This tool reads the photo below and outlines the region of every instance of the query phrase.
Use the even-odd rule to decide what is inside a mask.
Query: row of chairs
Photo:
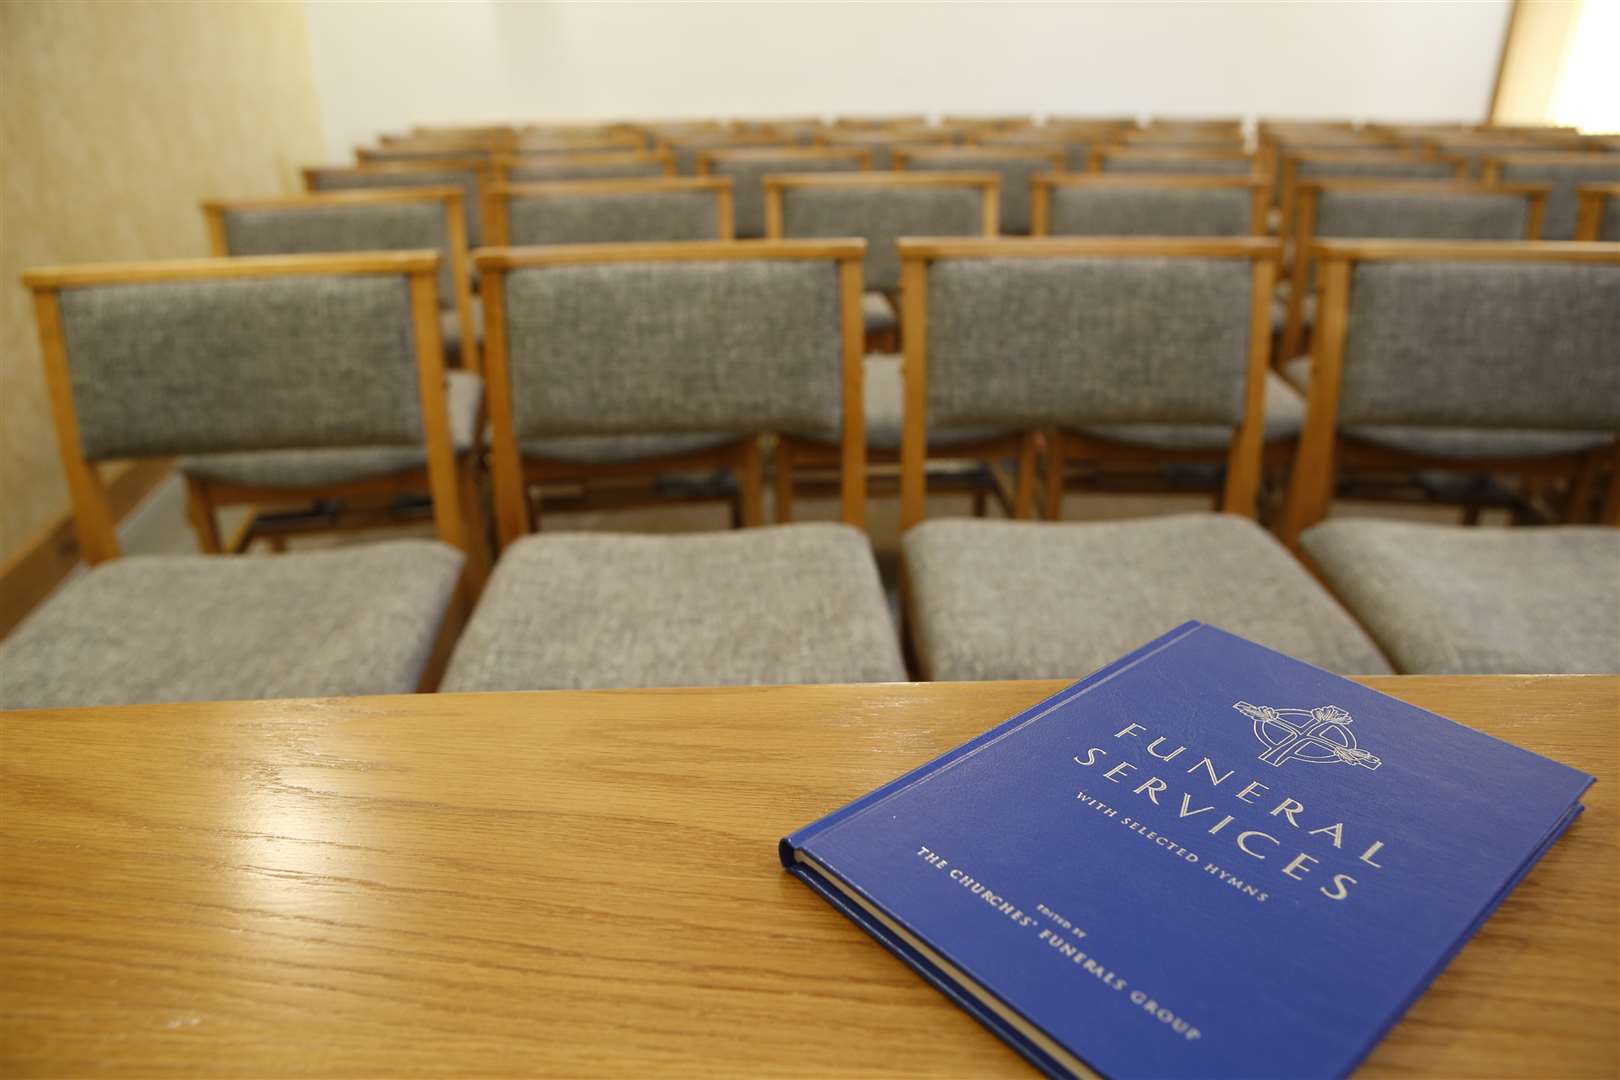
[[[900,235],[995,235],[997,178],[982,174],[807,174],[768,177],[768,233],[775,238],[863,236],[867,241],[863,311],[869,334],[893,330],[901,277],[896,241]],[[372,192],[213,203],[206,208],[218,256],[439,245],[447,262],[440,287],[458,301],[444,316],[444,335],[476,373],[481,318],[460,267],[467,257],[454,228],[456,191]],[[605,181],[514,187],[492,200],[490,217],[498,240],[521,245],[585,242],[655,242],[725,239],[725,181]],[[1463,181],[1308,181],[1299,209],[1301,237],[1536,240],[1545,202],[1545,188],[1494,189]],[[1043,235],[1259,235],[1261,219],[1258,181],[1216,177],[1099,177],[1053,175],[1037,182],[1035,202]],[[1484,465],[1513,461],[1517,472],[1571,478],[1568,509],[1578,521],[1589,513],[1592,476],[1601,471],[1607,434],[1413,430],[1373,433],[1377,452],[1367,468],[1389,472],[1394,455],[1408,456],[1408,476],[1439,467],[1474,473]],[[1281,342],[1265,395],[1267,461],[1279,485],[1303,422],[1309,377],[1303,342],[1309,321],[1309,259],[1291,265],[1292,286],[1272,308]],[[670,471],[678,454],[681,466],[730,470],[756,468],[694,440],[649,432],[634,441],[559,444],[546,476],[554,483]],[[1099,433],[1117,444],[1113,467],[1136,469],[1169,461],[1218,461],[1223,438],[1149,426]],[[874,355],[867,362],[868,451],[879,465],[898,461],[901,413],[899,357]],[[792,520],[795,489],[838,461],[827,445],[788,436],[777,442],[777,520]],[[941,464],[1026,458],[1034,449],[1000,431],[940,432],[935,454]],[[262,468],[250,474],[187,461],[197,503],[220,504],[213,490],[228,490],[230,502],[269,502]],[[1066,484],[1086,483],[1088,468],[1059,466],[1047,469],[1046,506],[1055,516]],[[469,389],[451,398],[464,404],[456,427],[464,441],[479,397]],[[1063,463],[1065,442],[1049,441],[1049,460]],[[990,487],[1012,508],[1011,484]],[[219,488],[257,479],[260,491]],[[738,516],[751,519],[758,511],[745,499]],[[303,472],[290,470],[283,487],[302,480]],[[996,476],[983,467],[975,474],[981,483]]]
[[[441,339],[440,260],[433,252],[261,257],[30,272],[57,429],[90,573],[68,585],[0,646],[0,692],[9,706],[445,690],[883,680],[907,674],[866,539],[861,239],[508,248],[480,251],[495,531],[502,554],[484,588],[477,500],[467,488],[482,449],[457,450]],[[1620,433],[1620,246],[1501,242],[1318,242],[1322,305],[1304,434],[1278,541],[1253,521],[1261,472],[1270,308],[1281,248],[1266,238],[902,239],[905,398],[900,456],[908,637],[922,675],[944,679],[1078,675],[1188,616],[1207,619],[1336,671],[1612,671],[1620,654],[1620,531],[1602,526],[1480,531],[1356,519],[1325,521],[1342,431],[1414,426]],[[411,448],[423,459],[439,538],[261,558],[120,558],[97,461],[178,454],[321,454]],[[839,447],[842,525],[797,525],[673,537],[535,535],[526,456],[534,440],[615,438],[652,430],[754,444],[760,432],[791,433]],[[1079,432],[1142,425],[1223,432],[1226,511],[1107,525],[924,519],[929,445],[946,429]],[[1620,520],[1620,480],[1606,495],[1605,520]],[[1289,551],[1302,552],[1332,594]]]
[[[1355,177],[1480,179],[1494,185],[1551,184],[1548,238],[1571,239],[1576,231],[1576,187],[1620,180],[1620,153],[1599,151],[1568,152],[1543,148],[1532,154],[1501,151],[1483,159],[1483,173],[1470,173],[1468,157],[1389,148],[1384,144],[1282,144],[1272,163],[1241,148],[1138,146],[1108,147],[1085,144],[1029,143],[1025,144],[960,146],[885,144],[860,147],[776,145],[718,146],[693,151],[693,167],[679,170],[670,151],[559,153],[520,158],[427,157],[305,170],[309,189],[456,183],[464,188],[473,218],[470,231],[475,246],[484,241],[477,217],[490,191],[499,186],[537,182],[645,178],[682,174],[732,177],[737,199],[736,233],[744,237],[764,236],[763,179],[771,174],[876,170],[995,172],[1002,180],[1001,232],[1019,234],[1031,230],[1031,179],[1038,174],[1071,172],[1217,175],[1261,178],[1267,185],[1265,199],[1279,206],[1278,230],[1288,238],[1298,183],[1312,179]]]

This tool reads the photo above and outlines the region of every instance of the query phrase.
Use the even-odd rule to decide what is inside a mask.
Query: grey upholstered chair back
[[[930,262],[927,275],[927,397],[929,426],[1083,426],[1142,422],[1237,425],[1243,417],[1253,306],[1253,265],[1249,258],[1033,255],[1025,257],[941,259]]]
[[[1169,173],[1248,176],[1256,166],[1251,157],[1234,154],[1229,156],[1215,154],[1162,152],[1145,149],[1142,153],[1104,151],[1101,155],[1101,172]]]
[[[1598,218],[1597,233],[1595,239],[1601,242],[1620,242],[1620,194],[1615,194],[1602,200]]]
[[[481,217],[482,184],[480,167],[469,165],[465,167],[423,168],[352,168],[312,169],[305,171],[306,186],[309,191],[326,191],[385,188],[457,187],[462,190],[469,249],[484,244]]]
[[[1109,132],[1079,130],[1069,131],[1033,128],[1018,131],[986,133],[975,140],[978,146],[1015,147],[1037,145],[1063,147],[1064,167],[1067,171],[1083,172],[1088,169],[1092,147],[1109,144]]]
[[[514,427],[518,440],[551,436],[730,431],[742,434],[776,431],[826,433],[836,438],[840,432],[844,317],[838,263],[832,259],[715,258],[711,260],[613,261],[609,251],[605,260],[516,267],[504,273],[504,328]]]
[[[423,440],[412,302],[406,274],[328,273],[255,277],[241,276],[63,287],[59,293],[62,331],[83,454],[91,460],[248,450],[414,444]]]
[[[741,238],[757,238],[766,235],[763,177],[773,174],[802,174],[861,171],[865,160],[857,148],[844,148],[850,152],[839,155],[766,150],[752,150],[730,154],[716,155],[708,161],[708,174],[732,178],[736,235]]]
[[[651,180],[582,182],[509,188],[496,192],[505,207],[505,243],[514,246],[646,242],[711,241],[730,237],[725,183],[684,179],[655,179]]]
[[[217,211],[224,242],[224,255],[235,256],[402,250],[438,250],[442,256],[439,268],[439,299],[442,307],[453,307],[455,303],[448,203],[442,200],[414,199],[403,201],[351,203],[339,201],[323,204],[317,201],[252,204],[221,204]]]
[[[1247,183],[1221,182],[1221,186],[1156,184],[1149,179],[1140,184],[1110,185],[1052,183],[1048,188],[1047,235],[1243,236],[1255,233],[1255,188]]]
[[[891,183],[885,177],[873,176],[872,182],[831,185],[785,184],[781,187],[783,236],[811,238],[863,237],[867,242],[864,270],[866,289],[896,292],[900,285],[900,265],[896,242],[901,236],[974,236],[986,233],[986,199],[999,185],[993,174],[956,174],[935,184]]]
[[[1395,260],[1358,262],[1352,265],[1338,420],[1342,424],[1598,431],[1620,431],[1620,262]]]
[[[1317,191],[1313,233],[1319,237],[1331,237],[1487,240],[1526,240],[1532,200],[1524,193],[1438,188],[1431,192],[1407,189],[1365,190],[1327,186]]]
[[[1584,184],[1620,182],[1620,153],[1589,155],[1546,155],[1541,159],[1534,157],[1511,157],[1492,164],[1494,179],[1507,183],[1542,183],[1550,185],[1542,237],[1547,240],[1572,240],[1575,234],[1576,204],[1575,188]]]
[[[723,132],[694,134],[671,140],[668,147],[674,154],[678,174],[682,176],[696,175],[698,158],[705,151],[730,147],[757,147],[772,146],[780,148],[789,148],[796,145],[790,138],[755,134]]]
[[[1358,178],[1431,179],[1456,178],[1457,168],[1454,161],[1411,157],[1392,157],[1369,153],[1364,155],[1349,156],[1337,154],[1317,157],[1304,156],[1299,159],[1295,172],[1295,179]]]
[[[907,170],[921,172],[953,172],[994,171],[1000,179],[1000,232],[1008,234],[1026,234],[1030,231],[1031,181],[1035,175],[1057,171],[1061,164],[1061,147],[1044,146],[1040,147],[948,148],[903,151],[899,159]]]
[[[565,154],[513,158],[505,174],[509,182],[529,183],[574,180],[608,179],[665,176],[665,162],[655,155],[628,154],[578,155]]]

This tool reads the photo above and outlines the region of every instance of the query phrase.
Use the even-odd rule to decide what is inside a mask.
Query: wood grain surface
[[[444,695],[11,713],[0,722],[0,1075],[385,1075],[1026,1076],[1034,1073],[997,1040],[777,866],[776,839],[1055,691],[1061,684],[1026,682],[579,693]],[[1617,738],[1620,680],[1603,676],[1367,679],[1370,685],[1598,775],[1584,814],[1374,1053],[1361,1076],[1613,1076],[1617,1073]]]

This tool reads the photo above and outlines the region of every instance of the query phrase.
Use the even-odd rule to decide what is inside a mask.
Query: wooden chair
[[[871,154],[860,147],[799,146],[786,149],[770,148],[729,148],[705,151],[698,156],[697,169],[699,176],[722,176],[730,178],[734,186],[736,233],[740,238],[757,238],[765,236],[764,181],[766,175],[861,171],[871,169]]]
[[[858,240],[496,249],[478,253],[489,319],[496,514],[504,551],[497,571],[450,664],[445,690],[478,690],[897,680],[905,674],[871,549],[863,534],[865,477],[862,409],[861,244]],[[753,460],[749,524],[759,524],[758,434],[795,426],[840,432],[843,523],[754,528],[696,535],[528,534],[533,523],[525,487],[535,479],[523,448],[528,438],[574,432],[728,431]]]
[[[774,134],[766,132],[743,132],[723,130],[715,132],[691,132],[665,138],[659,144],[660,148],[670,150],[675,156],[678,174],[684,176],[696,176],[698,160],[702,153],[718,149],[747,147],[784,149],[791,148],[797,144]]]
[[[1004,234],[1029,234],[1031,178],[1038,173],[1066,171],[1066,149],[1061,143],[1014,146],[909,147],[895,148],[892,157],[893,167],[899,171],[969,172],[993,171],[1000,177],[1000,231]]]
[[[465,517],[475,536],[481,535],[484,518],[478,499],[477,475],[482,451],[483,387],[479,371],[479,328],[469,284],[460,189],[454,188],[360,190],[290,197],[207,201],[203,205],[213,256],[230,257],[439,249],[438,294],[441,300],[439,337],[448,358],[459,359],[464,368],[447,372],[446,395]],[[393,524],[411,525],[430,504],[428,472],[418,446],[265,450],[186,455],[178,463],[187,484],[190,517],[203,552],[241,552],[262,538],[280,552],[290,536]],[[221,538],[217,514],[222,508],[244,505],[254,508],[229,540]],[[482,544],[471,549],[482,560]]]
[[[490,245],[496,247],[571,244],[729,240],[733,238],[732,184],[728,178],[698,177],[660,177],[501,185],[492,190],[488,205]]]
[[[879,115],[862,114],[835,116],[832,127],[846,129],[923,128],[928,125],[928,117],[924,114],[901,114]]]
[[[1236,176],[1114,173],[1054,173],[1032,177],[1031,234],[1035,236],[1056,235],[1267,236],[1268,187],[1262,180]]]
[[[0,708],[396,693],[433,686],[442,652],[477,587],[446,406],[434,253],[410,252],[220,259],[44,269],[28,272],[54,419],[83,556],[92,569],[50,598],[0,648]],[[264,559],[199,555],[123,560],[97,464],[110,460],[285,448],[306,450],[410,445],[424,461],[439,541],[407,540]]]
[[[359,165],[368,165],[438,161],[451,158],[467,158],[487,162],[499,153],[510,152],[509,144],[484,144],[459,140],[422,140],[408,143],[376,147],[356,147],[354,151],[355,162]]]
[[[1282,210],[1279,233],[1287,245],[1293,243],[1292,231],[1298,216],[1297,203],[1297,186],[1306,181],[1347,179],[1433,180],[1466,180],[1466,163],[1460,158],[1437,157],[1415,151],[1372,148],[1322,150],[1294,148],[1280,153],[1275,173],[1278,185],[1278,203]]]
[[[1620,182],[1620,154],[1598,152],[1568,153],[1515,153],[1488,156],[1482,159],[1483,181],[1489,185],[1507,184],[1542,183],[1551,185],[1542,237],[1547,240],[1570,240],[1574,238],[1576,225],[1576,188],[1583,184]]]
[[[1294,184],[1295,219],[1288,231],[1300,252],[1308,252],[1318,238],[1348,238],[1494,240],[1540,239],[1549,188],[1545,185],[1488,186],[1463,180],[1352,179],[1303,180]],[[1306,255],[1293,259],[1277,362],[1281,368],[1302,355],[1305,340],[1306,300],[1310,291],[1311,261]]]
[[[1576,477],[1569,505],[1589,505],[1597,469],[1613,458],[1620,421],[1620,365],[1614,364],[1620,321],[1620,246],[1521,242],[1345,240],[1316,242],[1311,252],[1318,265],[1318,328],[1312,345],[1307,417],[1279,534],[1291,546],[1327,513],[1339,471],[1359,467],[1415,471],[1443,461],[1453,469]],[[1606,500],[1609,515],[1620,502],[1620,479],[1616,479]]]
[[[466,217],[466,233],[469,250],[483,246],[482,211],[486,194],[493,182],[493,169],[490,159],[482,157],[454,157],[348,166],[304,168],[302,174],[306,191],[313,193],[355,189],[387,188],[458,187],[463,193],[463,207]]]
[[[1494,130],[1452,134],[1417,140],[1417,147],[1434,156],[1464,159],[1467,177],[1482,178],[1482,165],[1487,159],[1505,156],[1539,157],[1545,154],[1579,153],[1584,150],[1584,140],[1579,136],[1535,134],[1517,130]]]
[[[501,154],[493,162],[493,181],[502,184],[575,180],[675,176],[675,161],[670,151],[637,149],[603,152],[553,152]]]
[[[1120,127],[1116,122],[1086,123],[1075,122],[1063,123],[1049,122],[1043,125],[1012,130],[993,130],[974,133],[970,144],[991,147],[1063,146],[1065,170],[1083,172],[1089,168],[1090,153],[1094,147],[1112,144],[1116,139]]]
[[[1089,172],[1106,172],[1208,174],[1248,176],[1258,171],[1257,159],[1241,149],[1219,148],[1163,148],[1148,146],[1102,146],[1093,148],[1089,162]]]
[[[924,677],[943,679],[1029,678],[1090,669],[1188,618],[1205,619],[1338,671],[1384,671],[1387,667],[1367,637],[1252,518],[1260,475],[1268,305],[1278,257],[1276,243],[1252,238],[1102,238],[903,240],[906,404],[901,473],[904,580],[910,639]],[[946,423],[1004,425],[1028,430],[1155,423],[1222,430],[1227,446],[1226,511],[1103,524],[952,519],[923,521],[928,429]],[[1168,295],[1181,301],[1168,313],[1160,301]]]
[[[1620,371],[1614,345],[1620,338],[1620,244],[1340,241],[1316,245],[1324,293],[1309,412],[1282,530],[1284,541],[1298,548],[1403,672],[1434,674],[1612,672],[1620,670],[1620,470],[1611,482],[1604,512],[1605,527],[1465,528],[1351,517],[1327,520],[1337,464],[1349,457],[1350,434],[1362,425],[1421,424],[1607,434],[1607,460],[1620,467]]]
[[[1620,241],[1620,183],[1603,185],[1584,185],[1577,187],[1577,215],[1576,240],[1590,242],[1594,241],[1611,242]]]
[[[869,290],[864,307],[868,331],[882,327],[882,317],[893,318],[891,305],[901,286],[897,241],[903,235],[997,235],[999,178],[993,173],[872,173],[837,175],[777,175],[766,178],[767,237],[775,239],[859,236],[866,240],[864,278]],[[891,466],[899,461],[901,397],[899,358],[880,352],[866,358],[867,459],[878,466]],[[775,453],[776,513],[779,523],[793,520],[795,495],[807,476],[838,463],[838,447],[826,435],[780,432]],[[936,460],[981,463],[1008,457],[1032,458],[1033,449],[997,430],[972,429],[936,432]],[[983,505],[986,489],[982,467],[967,478],[977,505]],[[1010,488],[992,471],[991,488],[1011,511],[1014,500]]]
[[[817,144],[826,147],[856,148],[864,150],[870,155],[870,168],[887,171],[893,167],[892,155],[896,149],[925,146],[951,145],[956,141],[953,133],[932,128],[834,127],[821,132],[817,138]]]

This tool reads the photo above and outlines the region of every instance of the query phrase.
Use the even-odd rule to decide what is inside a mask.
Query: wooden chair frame
[[[1016,130],[1036,126],[1033,114],[987,114],[973,115],[969,114],[943,115],[940,120],[941,127],[983,131],[998,130]]]
[[[1249,235],[1263,237],[1267,235],[1267,212],[1269,208],[1269,186],[1263,181],[1256,178],[1203,174],[1093,173],[1040,174],[1032,178],[1031,236],[1050,236],[1051,203],[1053,188],[1118,188],[1127,189],[1149,187],[1185,190],[1225,190],[1248,189],[1251,196]]]
[[[1575,240],[1582,242],[1599,242],[1602,221],[1608,202],[1620,200],[1620,183],[1579,185],[1576,190],[1577,202],[1577,223]]]
[[[909,239],[901,241],[904,405],[901,462],[901,529],[909,529],[924,519],[926,492],[928,342],[927,335],[928,274],[933,263],[942,259],[1118,257],[1143,258],[1177,257],[1245,259],[1252,264],[1251,312],[1244,413],[1226,457],[1227,471],[1222,507],[1227,512],[1254,518],[1260,485],[1264,436],[1264,397],[1270,333],[1270,306],[1280,259],[1279,246],[1273,241],[1254,238],[1045,237],[980,239]],[[1076,439],[1070,444],[1068,433],[1061,433],[1056,462],[1059,474],[1069,448],[1091,455],[1110,453],[1110,444]],[[1141,454],[1123,450],[1120,457],[1139,461]],[[1020,487],[1032,486],[1033,478],[1020,476]]]
[[[928,126],[928,118],[926,114],[895,114],[891,115],[840,115],[833,118],[831,127],[843,129],[862,129],[923,128]]]
[[[981,226],[984,237],[999,235],[999,174],[984,172],[910,172],[876,171],[863,173],[783,174],[765,177],[767,240],[786,240],[784,208],[785,193],[795,189],[860,188],[910,188],[971,187],[981,191]],[[774,464],[775,519],[779,524],[793,521],[800,469],[822,469],[840,462],[838,448],[785,434],[778,436]],[[988,443],[944,448],[935,457],[941,460],[979,460],[1007,456],[1033,456],[1020,440],[1009,446],[1006,439]],[[893,450],[866,448],[868,466],[898,465],[900,455]]]
[[[502,549],[533,528],[526,485],[552,474],[532,470],[522,456],[515,429],[505,326],[505,277],[508,271],[548,266],[622,263],[811,260],[837,263],[841,309],[842,432],[840,441],[842,521],[864,528],[866,486],[864,400],[864,323],[862,313],[864,240],[762,241],[698,243],[595,245],[486,249],[475,256],[482,279],[486,318],[486,357],[493,442],[491,455],[497,535]],[[740,464],[744,525],[762,524],[762,469],[757,436],[739,439],[729,459]]]
[[[1301,355],[1304,345],[1304,303],[1309,286],[1310,252],[1317,240],[1316,225],[1322,192],[1362,192],[1372,194],[1452,195],[1458,197],[1504,195],[1520,195],[1527,199],[1525,240],[1539,240],[1543,228],[1549,185],[1486,185],[1475,181],[1366,178],[1300,181],[1296,185],[1296,219],[1290,232],[1296,243],[1296,254],[1289,269],[1290,290],[1287,300],[1287,314],[1276,357],[1279,367]]]
[[[597,131],[588,133],[566,134],[551,132],[527,132],[520,134],[512,145],[511,152],[517,154],[548,153],[603,153],[640,151],[647,148],[645,137],[634,131]]]
[[[1107,161],[1111,159],[1186,162],[1191,163],[1220,160],[1243,160],[1249,163],[1251,173],[1258,173],[1258,160],[1255,155],[1243,150],[1222,147],[1212,148],[1163,148],[1150,146],[1113,144],[1093,147],[1088,160],[1088,172],[1104,172]]]
[[[1299,175],[1301,164],[1323,165],[1368,163],[1395,164],[1443,161],[1452,166],[1454,181],[1467,182],[1467,161],[1463,158],[1441,158],[1409,150],[1379,148],[1332,151],[1313,150],[1285,152],[1280,156],[1280,169],[1267,169],[1267,175],[1277,174],[1278,202],[1281,209],[1279,235],[1287,245],[1293,242],[1292,232],[1297,215],[1297,189],[1302,182],[1327,179],[1332,177],[1310,177],[1302,179]],[[1385,177],[1367,177],[1357,175],[1355,179],[1403,180],[1417,178]]]
[[[470,265],[462,190],[454,187],[327,190],[299,195],[255,198],[206,200],[201,205],[205,217],[211,256],[231,257],[224,215],[233,211],[438,203],[445,207],[448,230],[449,270],[455,293],[455,307],[461,331],[460,366],[475,373],[481,370],[477,339],[478,328],[471,300]]]
[[[486,237],[488,247],[510,247],[510,204],[513,199],[539,199],[586,195],[618,195],[688,193],[711,193],[715,198],[718,222],[716,240],[731,241],[734,236],[732,180],[722,177],[671,177],[645,178],[633,177],[534,183],[496,184],[490,192],[487,200]]]
[[[1313,365],[1304,426],[1279,529],[1280,540],[1297,552],[1301,533],[1326,517],[1333,496],[1335,478],[1339,464],[1368,464],[1378,467],[1420,468],[1437,464],[1429,458],[1361,446],[1338,431],[1337,425],[1353,267],[1359,263],[1381,261],[1440,261],[1604,263],[1620,266],[1620,244],[1586,244],[1563,242],[1492,242],[1355,240],[1315,242],[1309,255],[1319,264],[1317,329],[1312,348]],[[1611,459],[1620,467],[1620,454],[1610,447],[1595,451],[1534,462],[1486,460],[1444,462],[1447,468],[1474,470],[1565,471]],[[1620,524],[1620,471],[1617,467],[1605,504],[1606,524]]]
[[[1051,165],[1054,172],[1066,172],[1066,148],[1061,142],[1042,142],[1033,144],[1005,145],[896,146],[892,152],[893,171],[908,171],[914,161],[940,157],[963,157],[986,162],[1035,160],[1046,159]]]
[[[482,579],[481,548],[469,531],[469,497],[458,469],[448,416],[443,352],[439,329],[438,252],[405,252],[276,256],[62,267],[29,271],[22,280],[32,292],[45,368],[47,388],[83,557],[91,566],[118,557],[120,551],[106,489],[94,464],[84,458],[62,323],[60,290],[90,286],[322,275],[382,275],[406,277],[409,286],[427,465],[406,475],[413,490],[427,489],[431,495],[435,528],[440,540],[468,554],[464,599],[470,600]],[[217,530],[198,530],[204,551],[220,552]]]
[[[852,145],[827,146],[815,145],[811,146],[769,147],[726,147],[702,151],[697,158],[697,175],[702,176],[716,176],[715,167],[731,161],[780,161],[784,163],[783,173],[794,173],[791,163],[798,161],[850,160],[857,164],[857,171],[869,171],[871,167],[871,152],[867,149]]]
[[[626,165],[659,165],[663,176],[676,176],[675,159],[669,150],[624,149],[608,151],[520,151],[495,155],[492,163],[493,183],[511,184],[510,174],[513,169],[555,166],[559,168]],[[558,177],[558,181],[576,179],[572,177]],[[518,181],[520,182],[554,182],[549,181]]]
[[[343,166],[321,166],[305,167],[300,171],[306,194],[326,194],[347,189],[322,188],[318,186],[319,177],[331,175],[396,175],[407,177],[413,174],[467,171],[473,173],[480,212],[484,210],[495,175],[492,157],[449,156],[421,160],[380,162]],[[463,228],[471,245],[470,227],[464,214]],[[464,212],[473,209],[464,205]]]

